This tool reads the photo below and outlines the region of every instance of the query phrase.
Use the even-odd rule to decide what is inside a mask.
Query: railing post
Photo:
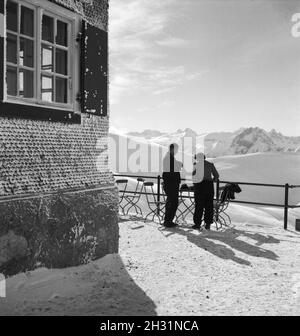
[[[160,193],[161,189],[160,191],[161,187],[161,177],[159,174],[157,177],[157,214],[159,217],[160,213],[160,197],[161,195]]]
[[[216,182],[216,202],[218,203],[220,196],[220,185],[219,178]],[[216,221],[218,221],[218,211],[216,211]]]
[[[284,229],[287,230],[288,226],[288,217],[289,201],[289,184],[287,184],[289,183],[285,184],[285,195],[284,212]]]

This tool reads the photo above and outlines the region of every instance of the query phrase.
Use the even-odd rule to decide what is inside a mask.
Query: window
[[[79,51],[73,37],[79,28],[79,24],[75,14],[45,0],[38,1],[14,0],[6,0],[6,89],[5,96],[8,101],[21,102],[27,104],[43,105],[74,110],[76,90],[79,90],[79,79],[75,70],[78,65]]]

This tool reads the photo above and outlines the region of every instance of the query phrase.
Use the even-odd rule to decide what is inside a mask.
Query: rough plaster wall
[[[81,125],[77,124],[54,123],[43,121],[1,118],[0,129],[0,196],[20,195],[29,193],[50,192],[63,189],[82,188],[90,188],[101,185],[113,185],[113,176],[108,168],[108,152],[107,148],[108,118],[102,118],[95,116],[83,117]]]

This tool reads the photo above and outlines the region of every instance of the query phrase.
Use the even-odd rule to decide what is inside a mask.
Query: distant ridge
[[[247,128],[241,128],[233,132],[224,132],[198,133],[191,128],[179,129],[174,132],[166,132],[155,130],[147,129],[141,132],[130,132],[126,135],[130,137],[142,138],[146,140],[160,145],[165,146],[173,142],[180,142],[181,139],[185,137],[193,137],[199,146],[204,143],[204,152],[211,157],[226,155],[236,155],[263,152],[300,152],[300,136],[286,136],[279,132],[273,129],[269,132],[259,127],[249,127]]]
[[[144,137],[146,139],[150,139],[156,137],[162,136],[162,135],[166,134],[159,131],[147,129],[142,132],[131,132],[127,133],[128,136],[139,137]]]

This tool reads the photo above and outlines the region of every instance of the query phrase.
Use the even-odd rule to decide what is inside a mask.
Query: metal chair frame
[[[178,220],[181,218],[184,223],[186,223],[186,218],[189,213],[193,215],[195,206],[195,202],[193,194],[194,190],[192,185],[191,187],[183,188],[180,189],[179,200],[179,202],[178,211],[181,213],[176,216],[176,220]],[[183,210],[180,209],[180,205],[184,205],[185,209]],[[184,196],[183,193],[187,193],[187,197],[182,197]],[[191,202],[189,203],[191,204],[187,204],[187,201]]]
[[[129,206],[126,212],[127,216],[132,208],[134,208],[137,215],[143,215],[141,208],[137,204],[140,200],[142,194],[141,194],[143,190],[143,184],[145,181],[145,179],[141,178],[137,178],[137,182],[136,187],[133,194],[129,194],[124,196],[125,200],[126,198],[127,203],[124,207],[124,211],[126,207]]]
[[[120,185],[124,185],[125,183],[125,187],[121,190],[119,189],[119,210],[121,210],[122,214],[125,215],[125,208],[127,204],[127,203],[124,205],[122,205],[122,203],[125,198],[125,194],[127,190],[128,179],[119,179],[115,181],[119,188],[119,184]]]
[[[152,182],[144,182],[143,185],[146,194],[146,198],[148,206],[150,210],[150,212],[145,216],[144,221],[145,221],[150,217],[152,216],[152,220],[153,222],[156,217],[161,225],[164,216],[165,206],[166,202],[164,201],[166,200],[160,201],[157,200],[157,193],[154,192],[154,183]],[[151,192],[147,192],[147,188],[150,188]],[[164,199],[164,197],[162,194],[162,198]],[[152,201],[150,197],[150,195],[152,197]],[[162,211],[162,216],[161,214]]]
[[[229,205],[228,192],[227,192],[224,198],[224,201],[218,200],[214,201],[214,222],[216,225],[217,230],[222,228],[222,226],[228,226],[226,219],[226,217],[230,225],[231,225],[232,222],[230,217],[226,212],[227,209]],[[224,190],[224,188],[220,188],[220,190]]]

